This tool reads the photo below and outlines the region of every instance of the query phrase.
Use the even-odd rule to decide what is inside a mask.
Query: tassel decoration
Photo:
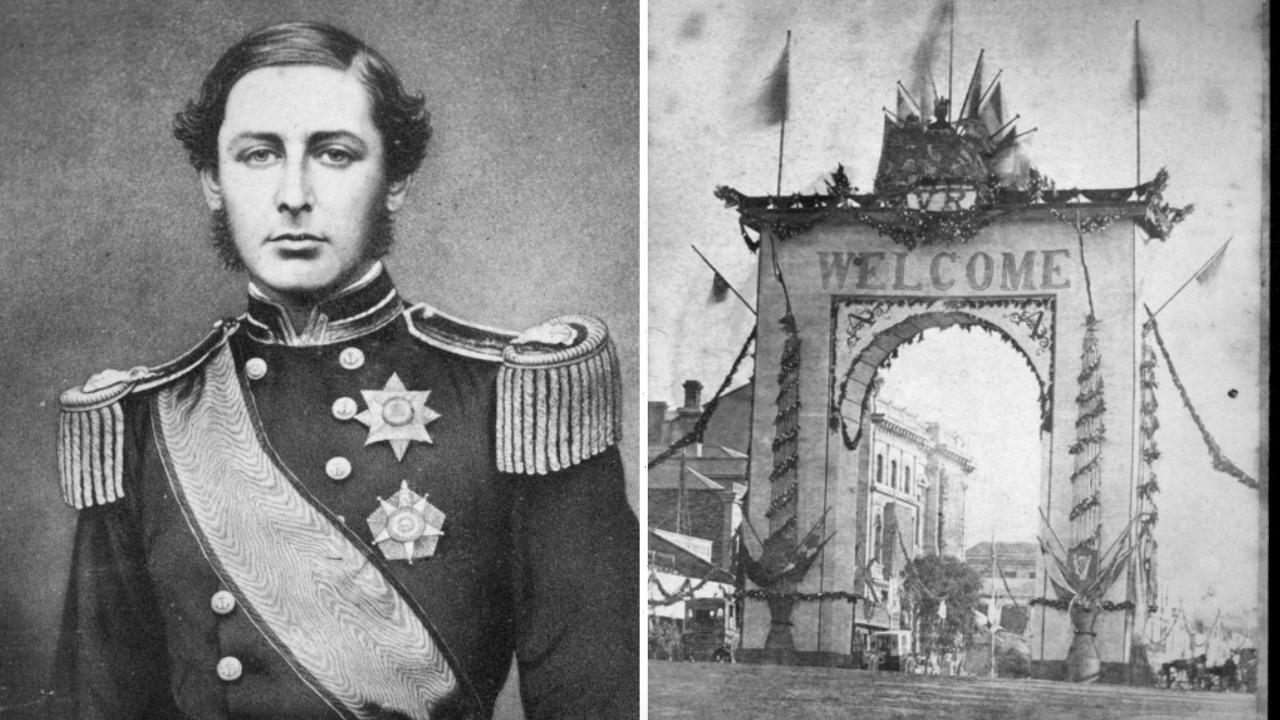
[[[124,421],[120,403],[113,403],[85,410],[64,409],[61,414],[58,435],[59,468],[63,498],[72,507],[79,509],[107,504],[123,498],[123,463]]]
[[[517,337],[504,351],[498,379],[497,464],[501,472],[541,475],[569,468],[600,453],[617,442],[620,436],[620,392],[617,354],[603,322],[588,316],[572,315],[555,318]]]

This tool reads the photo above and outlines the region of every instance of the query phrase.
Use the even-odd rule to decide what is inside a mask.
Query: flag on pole
[[[1148,91],[1148,66],[1145,55],[1141,48],[1138,31],[1138,26],[1135,21],[1133,66],[1132,73],[1131,89],[1136,103],[1140,104],[1146,99]]]
[[[907,120],[912,115],[920,115],[913,107],[905,92],[900,86],[897,90],[897,97],[895,113],[899,122]]]
[[[766,125],[776,125],[785,122],[788,115],[789,93],[789,34],[788,40],[773,70],[766,81],[766,85],[758,101],[761,122]]]
[[[922,118],[927,124],[933,117],[938,96],[933,78],[933,66],[947,29],[947,25],[954,13],[954,0],[941,0],[935,7],[930,17],[924,34],[913,55],[913,95],[917,102]]]
[[[995,134],[1004,125],[1001,87],[997,80],[997,83],[977,112],[977,116],[981,119],[989,137]],[[1013,134],[1016,138],[1016,128]]]
[[[727,280],[717,271],[713,269],[713,278],[711,290],[711,303],[718,303],[726,299],[730,286]]]
[[[983,85],[982,79],[983,75],[983,61],[985,50],[981,50],[961,109],[960,117],[974,119],[979,117],[979,109]]]
[[[1230,237],[1227,242],[1222,245],[1195,276],[1195,280],[1202,285],[1213,279],[1217,274],[1221,266],[1225,251],[1231,239]]]

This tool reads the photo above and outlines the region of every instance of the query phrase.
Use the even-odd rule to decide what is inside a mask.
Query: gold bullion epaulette
[[[95,374],[82,385],[63,392],[59,399],[61,413],[58,434],[59,473],[64,500],[74,508],[81,509],[113,502],[123,497],[124,414],[121,403],[126,396],[161,386],[185,375],[200,366],[238,327],[238,320],[222,320],[198,345],[174,360],[153,368],[139,366],[126,371],[110,369]]]
[[[539,475],[571,467],[606,450],[620,439],[620,385],[617,356],[604,322],[586,315],[564,315],[538,325],[512,339],[502,351],[502,367],[498,375],[497,448],[498,469],[503,472]]]
[[[516,337],[516,333],[467,322],[444,313],[424,303],[419,303],[409,307],[404,311],[410,333],[425,343],[446,351],[472,358],[497,362],[501,360],[505,348]]]

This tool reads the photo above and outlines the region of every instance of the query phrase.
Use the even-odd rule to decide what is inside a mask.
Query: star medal
[[[366,519],[374,541],[388,560],[406,560],[410,565],[416,559],[432,556],[435,551],[446,515],[438,508],[428,502],[426,496],[418,494],[409,489],[407,481],[402,481],[401,489],[388,499],[378,498],[379,507]]]
[[[439,413],[425,406],[431,391],[408,391],[397,374],[393,373],[382,390],[361,390],[368,407],[353,418],[370,428],[365,445],[384,441],[389,443],[398,461],[402,461],[405,453],[411,442],[433,443],[424,426],[441,417]]]

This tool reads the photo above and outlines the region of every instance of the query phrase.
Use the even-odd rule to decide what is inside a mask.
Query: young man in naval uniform
[[[471,325],[401,298],[379,259],[390,247],[390,215],[402,205],[430,133],[422,99],[407,95],[387,61],[349,34],[322,24],[287,24],[254,32],[226,52],[175,124],[215,215],[216,243],[228,266],[248,272],[248,312],[224,321],[190,353],[159,367],[103,372],[63,395],[59,440],[62,490],[80,517],[60,654],[77,718],[483,718],[489,716],[514,654],[518,661],[523,706],[529,718],[620,718],[638,715],[638,529],[628,504],[617,450],[619,393],[614,350],[602,323],[588,316],[564,316],[518,334]]]

